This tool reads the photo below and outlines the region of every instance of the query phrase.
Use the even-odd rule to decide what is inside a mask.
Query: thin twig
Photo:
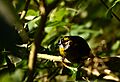
[[[59,4],[61,0],[53,0],[55,1],[47,6],[46,14],[49,14],[51,10],[55,8],[58,4],[58,2]]]
[[[39,7],[39,4],[37,0],[34,0],[35,4]]]
[[[29,4],[30,4],[30,0],[27,0],[25,6],[25,7],[21,14],[20,19],[23,19],[25,17],[28,10]]]
[[[120,22],[120,19],[113,11],[111,12],[114,17]],[[109,8],[106,3],[102,0],[100,0],[104,6],[108,9],[109,9]]]

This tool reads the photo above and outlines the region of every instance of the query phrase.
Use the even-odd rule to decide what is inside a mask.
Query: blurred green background
[[[51,55],[58,55],[58,52],[56,44],[61,37],[67,35],[74,36],[80,36],[84,38],[88,43],[95,54],[102,57],[105,56],[118,56],[120,53],[120,4],[120,0],[60,0],[59,4],[50,12],[47,18],[45,29],[45,33],[44,38],[41,44],[40,45],[44,48],[39,50],[40,53],[43,53]],[[1,0],[0,3],[0,57],[0,82],[25,82],[27,78],[28,72],[27,67],[29,50],[30,52],[31,43],[34,39],[34,34],[36,33],[37,29],[39,26],[39,22],[42,21],[41,18],[39,10],[39,0]],[[53,82],[65,82],[68,80],[75,80],[75,73],[72,71],[66,68],[62,68],[58,66],[55,65],[58,64],[58,63],[43,59],[38,59],[37,64],[37,69],[36,69],[34,82],[46,82],[48,79]],[[27,47],[22,44],[27,44],[21,40],[26,39],[27,35],[29,37],[30,41],[28,46]],[[46,1],[46,5],[52,4],[55,0],[44,0]],[[19,33],[22,28],[24,28],[25,32],[23,36]],[[23,13],[23,11],[26,11],[26,14],[22,17]],[[107,4],[108,8],[106,6]]]

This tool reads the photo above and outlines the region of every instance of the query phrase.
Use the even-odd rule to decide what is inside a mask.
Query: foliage
[[[120,0],[86,0],[57,0],[60,1],[57,5],[55,3],[55,8],[54,8],[48,13],[46,23],[45,21],[44,33],[42,41],[39,45],[41,46],[37,51],[39,52],[38,53],[58,56],[59,55],[57,43],[59,39],[63,36],[68,35],[82,36],[89,44],[91,48],[94,53],[95,54],[100,57],[110,56],[118,56],[120,53],[120,32],[119,34],[120,28],[120,11]],[[39,2],[43,0],[10,0],[6,1],[2,0],[0,2],[0,24],[1,24],[0,29],[0,82],[26,82],[29,74],[28,67],[29,54],[31,49],[32,44],[39,29],[38,28],[43,25],[39,22],[43,21],[42,18],[40,10],[40,4]],[[78,73],[73,69],[79,66],[75,64],[69,64],[73,68],[69,69],[62,66],[61,62],[56,62],[45,59],[40,59],[38,58],[36,63],[36,67],[34,75],[34,81],[37,82],[43,82],[47,80],[50,81],[61,82],[72,80],[73,82],[76,78],[76,74]],[[45,0],[46,2],[46,6],[48,6],[55,2],[55,0]],[[84,72],[83,69],[80,73],[80,76],[84,76]],[[25,31],[25,32],[20,33],[23,26]],[[26,38],[28,34],[29,41],[26,42],[27,38]],[[94,79],[97,82],[97,78],[95,76]],[[6,3],[3,5],[1,5],[2,3]],[[5,7],[6,7],[5,11],[3,11]],[[38,36],[41,37],[41,35]]]

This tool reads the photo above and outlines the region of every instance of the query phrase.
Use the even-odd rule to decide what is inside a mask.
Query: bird
[[[86,40],[79,36],[65,36],[58,41],[59,48],[59,52],[63,59],[63,63],[64,61],[65,58],[72,63],[79,63],[83,61],[89,57],[91,49],[90,48]]]

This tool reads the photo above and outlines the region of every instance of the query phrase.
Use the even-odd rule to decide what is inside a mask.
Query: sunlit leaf
[[[36,11],[32,9],[29,9],[27,12],[26,16],[39,16],[39,11]]]
[[[54,22],[55,21],[61,21],[65,15],[66,13],[66,8],[60,8],[58,11],[57,9],[52,12],[50,16],[50,21]]]
[[[37,21],[41,20],[40,19],[40,17],[38,17],[28,22],[28,27],[30,31],[34,28],[38,27]]]
[[[114,43],[113,47],[112,45],[112,50],[117,50],[118,49],[120,45],[120,41],[116,41],[116,43]]]

